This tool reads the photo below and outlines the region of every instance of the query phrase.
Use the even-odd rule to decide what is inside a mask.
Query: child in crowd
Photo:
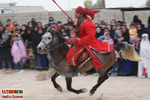
[[[101,41],[105,40],[104,39],[104,35],[105,33],[109,33],[109,29],[107,28],[106,27],[103,31],[102,33],[101,31],[101,34],[97,39]],[[95,34],[95,36],[96,36],[96,35]]]
[[[61,28],[61,32],[62,36],[66,39],[69,39],[69,36],[66,34],[65,29],[66,28]]]
[[[140,43],[140,57],[141,57],[143,61],[139,62],[138,71],[138,77],[141,78],[146,77],[144,76],[143,75],[143,68],[145,68],[146,69],[147,77],[150,78],[150,42],[148,38],[149,38],[148,34],[143,34],[142,37],[142,39]]]
[[[6,24],[5,29],[5,33],[9,35],[11,35],[11,32],[8,24],[7,26]]]
[[[110,34],[111,33],[104,33],[104,40],[103,41],[113,45],[114,43],[113,39],[111,39]]]
[[[60,30],[62,25],[61,21],[58,21],[57,24],[57,29]]]
[[[71,29],[70,32],[70,38],[74,37],[75,35],[75,29]]]
[[[2,65],[2,69],[5,70],[6,70],[6,63],[7,63],[9,71],[10,70],[12,70],[11,63],[11,59],[10,48],[10,44],[9,35],[5,33],[3,33],[2,36],[2,41],[0,43],[1,53]]]
[[[14,26],[11,22],[11,19],[7,19],[7,24],[9,25],[9,29],[12,30]]]
[[[11,50],[11,52],[13,59],[14,64],[15,62],[15,68],[16,72],[18,70],[20,70],[20,72],[23,72],[23,62],[24,64],[27,56],[27,54],[26,53],[24,44],[22,40],[21,39],[20,35],[18,34],[16,34],[14,38],[15,38],[15,42],[14,40]]]
[[[115,43],[118,43],[122,41],[123,39],[121,28],[121,26],[122,25],[118,24],[117,23],[115,32],[114,37]]]
[[[132,23],[130,26],[129,32],[130,42],[131,43],[137,48],[138,48],[139,43],[140,39],[139,39],[136,27],[136,24]]]
[[[116,59],[113,65],[113,70],[112,68],[111,75],[113,76],[117,76],[118,65],[118,61],[117,63],[119,56],[117,51],[115,51],[116,55]],[[103,42],[106,42],[113,45],[114,43],[113,39],[110,37],[110,33],[104,33],[104,38]]]
[[[55,21],[53,17],[49,17],[49,22],[48,23],[49,25],[55,23]]]

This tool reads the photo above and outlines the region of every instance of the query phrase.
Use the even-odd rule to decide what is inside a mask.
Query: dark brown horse
[[[52,58],[56,67],[57,72],[53,75],[51,79],[55,88],[60,91],[62,91],[62,90],[61,86],[57,84],[55,80],[56,80],[57,76],[61,75],[65,75],[72,71],[72,69],[68,64],[66,58],[66,54],[68,53],[69,49],[68,45],[64,42],[66,42],[64,38],[62,36],[58,31],[51,30],[49,29],[42,37],[42,39],[37,48],[37,51],[40,53],[46,53],[49,51]],[[94,94],[97,89],[108,77],[107,73],[111,70],[111,67],[115,60],[116,56],[114,51],[117,50],[120,54],[122,58],[127,59],[134,61],[139,61],[141,60],[139,56],[136,53],[132,45],[125,43],[120,43],[116,45],[115,46],[115,50],[109,53],[100,53],[95,51],[100,62],[101,62],[102,66],[101,68],[96,68],[97,73],[100,75],[98,79],[97,83],[90,91],[91,96],[93,94]],[[78,94],[82,93],[86,91],[85,89],[76,90],[72,88],[71,83],[72,85],[72,78],[71,76],[69,77],[65,77],[66,81],[67,87],[68,90],[77,94]],[[82,67],[78,68],[78,72],[82,72],[81,73],[89,70],[93,68],[94,68],[93,64],[91,59],[87,61]]]

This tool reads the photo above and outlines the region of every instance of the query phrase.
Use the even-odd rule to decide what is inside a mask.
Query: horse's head
[[[42,40],[41,41],[37,47],[37,52],[42,54],[46,54],[48,51],[49,45],[52,41],[52,36],[50,32],[46,32],[43,36],[42,34]]]
[[[42,40],[41,41],[37,47],[37,52],[43,54],[49,53],[48,52],[48,50],[51,50],[63,43],[64,43],[65,40],[64,39],[61,35],[57,30],[52,30],[49,28],[46,33],[42,36]]]

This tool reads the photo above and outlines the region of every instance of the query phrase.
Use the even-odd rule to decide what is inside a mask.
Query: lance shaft
[[[51,0],[62,10],[63,13],[64,11],[65,16],[66,14],[68,18],[74,23],[75,23],[69,15],[57,4],[55,0]]]

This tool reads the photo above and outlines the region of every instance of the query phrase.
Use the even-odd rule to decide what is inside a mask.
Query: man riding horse
[[[96,13],[100,12],[99,10],[95,10],[81,7],[80,5],[75,11],[75,17],[79,20],[77,21],[76,30],[77,30],[75,35],[72,39],[68,40],[71,41],[74,45],[70,50],[67,55],[66,57],[68,62],[71,66],[73,70],[72,74],[73,76],[77,76],[78,72],[77,71],[78,67],[77,60],[82,53],[86,50],[91,57],[92,57],[92,61],[95,68],[100,68],[102,66],[95,52],[96,51],[102,53],[107,53],[112,51],[113,50],[113,46],[105,42],[101,42],[101,41],[95,38],[94,38],[96,31],[96,30],[95,26],[91,20],[92,19],[93,20]],[[92,18],[90,20],[90,18],[86,15],[88,15]]]
[[[126,59],[128,59],[132,61],[141,61],[141,59],[137,54],[133,46],[129,44],[123,42],[115,45],[113,51],[113,46],[108,44],[107,42],[102,42],[95,38],[94,39],[95,33],[95,26],[92,21],[91,21],[87,15],[89,15],[93,20],[94,18],[95,13],[100,12],[97,10],[95,10],[79,7],[76,10],[75,16],[78,20],[77,26],[77,30],[76,34],[74,38],[69,41],[73,41],[74,45],[69,51],[69,46],[65,43],[68,43],[63,37],[61,33],[60,34],[58,30],[53,30],[49,28],[43,36],[41,41],[37,47],[37,52],[41,53],[45,53],[45,54],[49,52],[54,62],[56,70],[55,74],[51,77],[54,86],[57,90],[62,91],[62,89],[60,85],[56,83],[56,78],[60,75],[65,75],[66,82],[67,86],[67,89],[72,92],[77,94],[84,93],[85,89],[84,88],[76,90],[77,89],[72,88],[72,76],[78,75],[77,74],[77,67],[79,72],[84,72],[90,70],[90,69],[95,67],[96,70],[99,75],[96,85],[94,85],[90,91],[90,95],[93,95],[97,89],[103,82],[109,78],[108,73],[111,69],[111,67],[114,62],[116,57],[115,52],[116,49],[119,53],[121,58]],[[86,50],[89,55],[93,58],[89,60],[80,64],[81,63],[78,61],[83,57],[82,53]],[[58,5],[54,0],[52,1]],[[77,66],[79,64],[79,69]],[[70,71],[73,69],[73,72]],[[63,10],[62,11],[66,14]],[[81,57],[78,56],[82,55],[81,56]],[[80,66],[80,65],[84,65],[82,66]],[[72,67],[69,66],[71,65]]]

